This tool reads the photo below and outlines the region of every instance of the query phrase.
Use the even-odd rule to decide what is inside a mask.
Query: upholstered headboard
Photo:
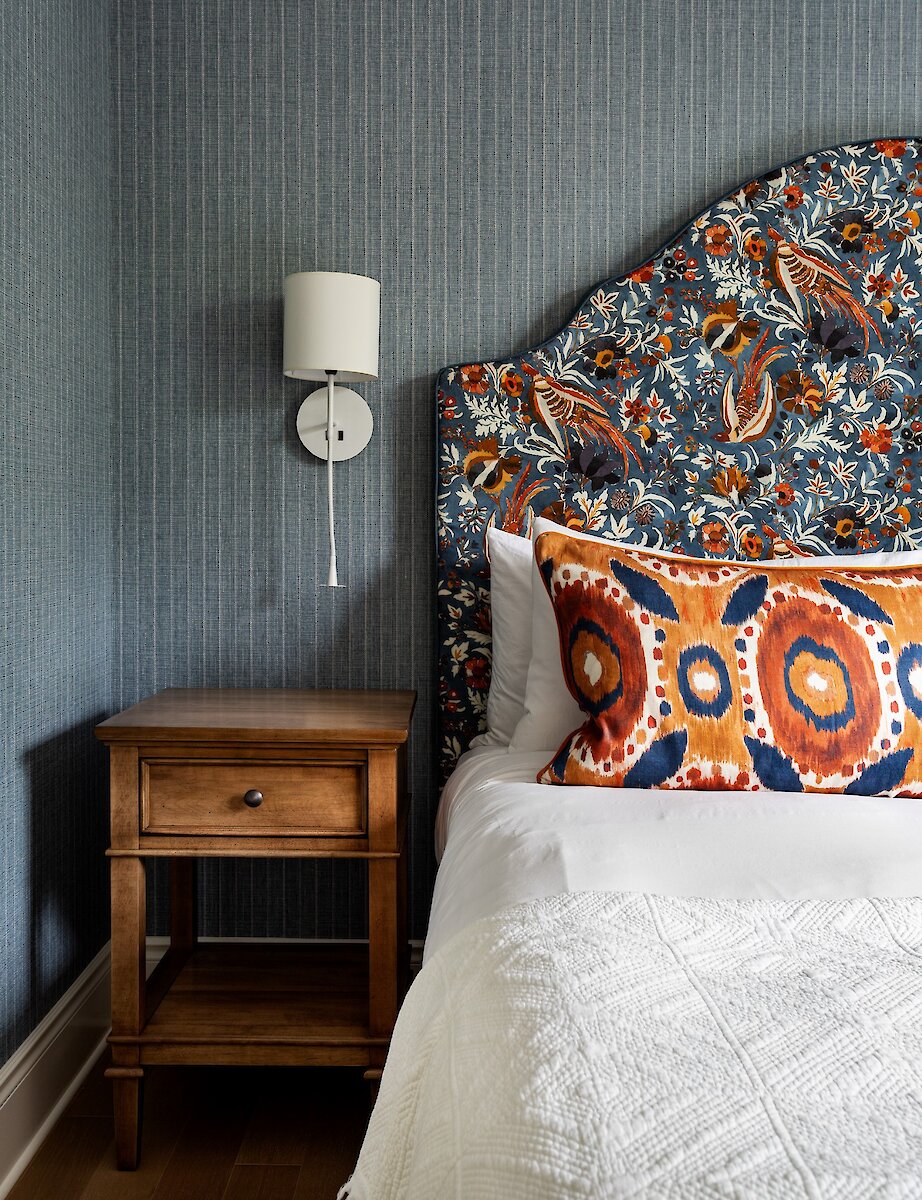
[[[441,762],[446,773],[484,722],[491,653],[486,529],[492,524],[526,535],[536,514],[623,540],[718,558],[750,558],[922,547],[922,494],[916,480],[922,455],[922,141],[896,137],[820,152],[769,172],[708,207],[648,262],[595,288],[560,332],[538,347],[506,360],[448,367],[437,378],[439,449],[437,504]]]

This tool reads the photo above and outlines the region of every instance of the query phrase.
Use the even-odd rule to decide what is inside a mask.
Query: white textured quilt
[[[585,892],[555,896],[506,910],[469,926],[432,957],[414,984],[400,1014],[377,1102],[354,1176],[343,1194],[356,1200],[587,1197],[689,1198],[922,1197],[922,899],[773,902],[666,898],[637,893]]]

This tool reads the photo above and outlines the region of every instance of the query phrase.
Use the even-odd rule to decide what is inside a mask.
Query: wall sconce
[[[326,381],[326,388],[313,391],[302,404],[297,415],[297,431],[302,444],[316,456],[327,461],[327,488],[330,559],[327,586],[338,587],[333,500],[333,462],[353,458],[365,448],[373,432],[373,417],[367,402],[355,391],[335,385],[335,380],[355,382],[377,380],[380,307],[380,282],[360,275],[330,272],[300,272],[287,276],[284,282],[284,333],[283,372],[287,377]]]

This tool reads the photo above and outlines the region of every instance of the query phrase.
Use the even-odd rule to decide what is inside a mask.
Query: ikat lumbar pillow
[[[874,569],[801,563],[728,564],[613,546],[548,532],[536,539],[536,560],[556,614],[565,682],[586,717],[538,777],[540,783],[650,788],[842,792],[871,795],[922,795],[922,568]]]

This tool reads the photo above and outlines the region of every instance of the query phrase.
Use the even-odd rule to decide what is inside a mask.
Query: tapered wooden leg
[[[138,1038],[144,1026],[146,995],[145,979],[146,955],[146,880],[143,860],[127,857],[110,858],[112,918],[111,933],[112,1044],[113,1064],[106,1073],[113,1083],[114,1114],[117,1161],[118,1169],[129,1170],[137,1167],[141,1129],[141,1088],[143,1072],[140,1066]]]
[[[369,848],[386,852],[394,857],[373,858],[368,861],[369,947],[369,1031],[372,1038],[390,1039],[405,986],[406,928],[405,850],[400,818],[402,787],[405,777],[405,755],[392,749],[369,751],[368,778],[368,814]],[[386,1044],[370,1048],[366,1075],[374,1099],[387,1051]]]
[[[405,839],[398,864],[397,893],[397,927],[398,985],[398,1005],[402,1003],[410,982],[410,950],[407,919],[408,899],[408,849]]]
[[[143,1087],[143,1069],[113,1067],[106,1070],[106,1077],[112,1080],[115,1134],[116,1163],[119,1170],[135,1170],[139,1162]]]
[[[399,860],[394,858],[370,860],[368,865],[369,877],[369,1023],[372,1036],[390,1036],[396,1017],[399,1002],[398,989],[399,974],[398,929],[400,922],[398,911],[399,879]]]
[[[377,1100],[382,1072],[381,1068],[370,1068],[364,1072],[363,1079],[369,1086],[370,1103],[373,1107]]]

